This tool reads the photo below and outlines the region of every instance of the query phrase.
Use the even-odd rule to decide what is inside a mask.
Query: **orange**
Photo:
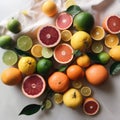
[[[72,65],[68,67],[66,71],[68,77],[72,80],[76,80],[80,79],[84,77],[84,70],[82,69],[83,68],[78,65]]]
[[[107,69],[102,65],[98,64],[94,64],[92,65],[88,68],[87,68],[85,72],[86,78],[89,83],[93,85],[100,85],[101,84],[108,79],[108,75],[109,77]]]
[[[13,67],[9,67],[11,68],[8,68],[4,70],[3,71],[1,75],[1,79],[4,84],[9,85],[15,85],[19,83],[22,79],[22,75],[19,69]]]
[[[61,72],[55,72],[48,78],[48,82],[49,86],[53,91],[63,93],[61,92],[65,92],[69,87],[69,79],[65,73]]]

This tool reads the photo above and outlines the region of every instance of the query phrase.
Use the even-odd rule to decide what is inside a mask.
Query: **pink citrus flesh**
[[[42,95],[45,90],[46,86],[46,83],[44,79],[41,75],[35,74],[31,74],[33,75],[26,76],[23,81],[22,86],[22,91],[24,95],[30,98],[36,98]]]

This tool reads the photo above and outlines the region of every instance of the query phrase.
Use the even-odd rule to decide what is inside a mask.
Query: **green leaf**
[[[39,111],[41,107],[41,105],[33,104],[29,104],[31,105],[28,105],[25,107],[23,109],[20,113],[19,115],[23,115],[21,114],[27,115],[31,115]]]
[[[67,68],[68,66],[67,65],[65,66],[60,66],[59,70],[57,71],[64,72]]]
[[[114,62],[110,67],[110,73],[111,75],[115,75],[119,73],[120,71],[120,62]]]
[[[82,52],[79,50],[74,50],[74,53],[72,53],[76,56],[74,57],[78,57],[82,55]]]

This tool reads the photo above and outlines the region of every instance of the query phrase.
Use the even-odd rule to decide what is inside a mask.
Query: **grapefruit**
[[[46,83],[44,79],[41,75],[35,74],[31,74],[33,75],[26,76],[23,81],[22,84],[22,91],[24,95],[30,98],[36,98],[42,95],[45,90],[46,86]]]
[[[46,25],[44,26],[38,30],[37,37],[38,40],[41,45],[45,47],[54,47],[60,42],[61,38],[61,34],[59,30],[59,28],[58,30],[55,26],[51,25]]]
[[[60,13],[56,19],[56,25],[58,29],[63,30],[67,29],[71,27],[73,21],[73,17],[68,13],[67,12],[64,12]]]
[[[73,52],[74,52],[72,47],[68,44],[66,43],[61,43],[63,44],[59,44],[59,45],[55,47],[54,52],[54,58],[58,63],[65,64],[70,62],[73,58]]]

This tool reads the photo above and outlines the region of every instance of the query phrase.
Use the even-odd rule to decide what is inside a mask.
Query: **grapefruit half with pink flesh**
[[[56,47],[54,50],[54,58],[58,63],[65,64],[70,62],[73,58],[73,52],[74,52],[72,47],[68,44],[67,43],[63,43],[61,44],[60,44],[57,46]]]
[[[44,26],[38,30],[37,37],[38,40],[41,45],[45,47],[54,47],[60,42],[61,38],[61,34],[59,30],[59,29],[52,25],[48,25]]]
[[[41,75],[35,74],[31,74],[33,75],[26,76],[23,81],[22,84],[22,91],[24,95],[30,98],[36,98],[42,95],[45,90],[46,86],[46,83],[44,79]]]
[[[58,29],[63,30],[70,28],[72,24],[73,20],[72,14],[71,16],[70,14],[66,12],[61,12],[63,13],[60,13],[56,19],[56,25]]]

